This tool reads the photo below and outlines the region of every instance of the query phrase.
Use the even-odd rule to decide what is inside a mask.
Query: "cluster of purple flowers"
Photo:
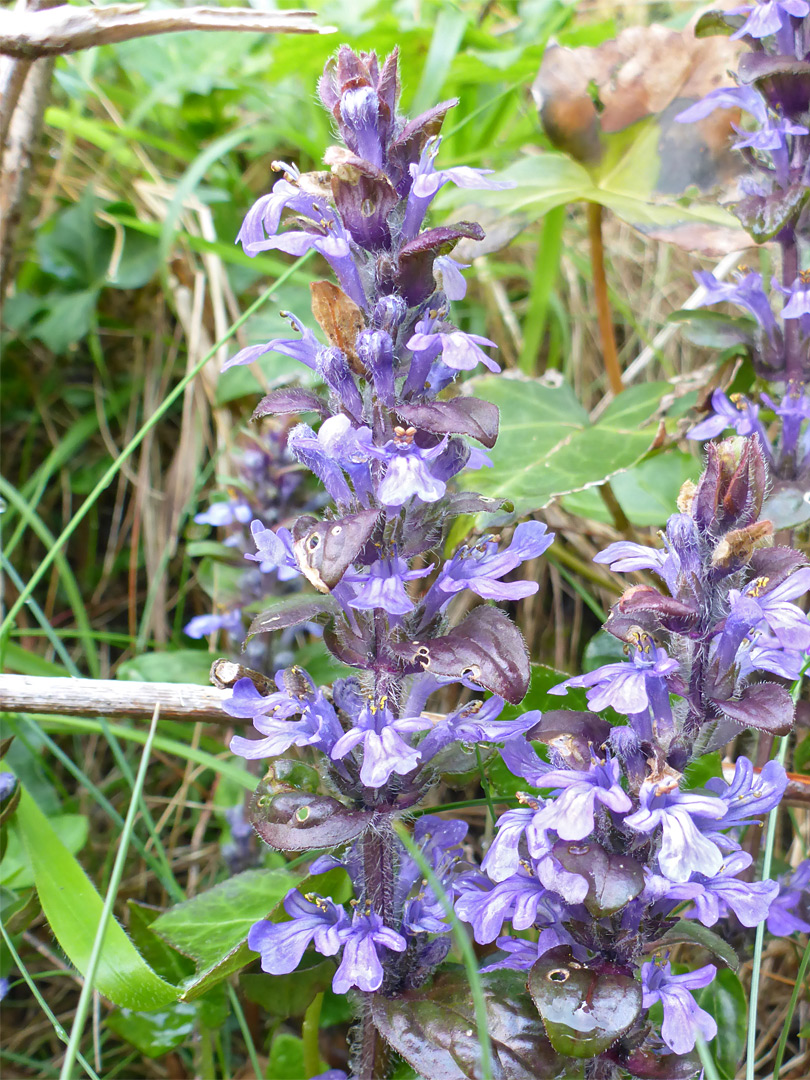
[[[684,770],[695,755],[723,744],[743,725],[786,734],[794,719],[790,694],[768,676],[798,677],[810,642],[810,620],[793,602],[810,589],[810,571],[797,551],[773,546],[769,524],[758,520],[765,487],[765,464],[755,440],[734,439],[708,446],[708,466],[698,486],[687,485],[681,494],[679,513],[670,518],[660,550],[622,540],[595,557],[616,571],[653,571],[667,590],[641,584],[628,589],[614,607],[605,627],[626,643],[627,659],[569,679],[550,691],[562,695],[575,686],[586,690],[589,713],[547,713],[532,730],[506,742],[501,755],[512,773],[527,780],[534,793],[519,794],[521,808],[504,813],[480,870],[456,878],[456,910],[480,943],[495,942],[500,950],[488,968],[532,969],[546,957],[568,956],[596,971],[607,965],[634,978],[639,967],[644,999],[634,1021],[606,1055],[619,1066],[641,1076],[658,1044],[645,1013],[657,1001],[663,1005],[662,1041],[675,1055],[690,1053],[698,1035],[711,1040],[717,1026],[690,993],[712,981],[716,968],[709,964],[692,973],[672,974],[664,937],[676,911],[711,927],[731,913],[746,928],[770,918],[784,929],[806,926],[793,912],[799,899],[793,882],[781,892],[778,882],[745,880],[753,858],[741,848],[736,832],[776,807],[785,791],[788,775],[775,760],[758,772],[746,757],[738,757],[731,780],[712,779],[702,791],[683,787]],[[612,727],[596,714],[611,707],[628,721]],[[539,756],[530,740],[546,743],[549,761]],[[537,931],[530,939],[502,932],[507,921],[514,932]]]
[[[498,187],[481,169],[436,167],[448,101],[409,122],[398,115],[398,62],[342,48],[327,68],[318,90],[344,144],[326,151],[327,173],[302,174],[292,165],[248,214],[238,237],[246,251],[319,252],[338,281],[313,283],[313,313],[325,340],[290,315],[296,335],[241,351],[227,365],[250,363],[266,351],[280,351],[316,371],[326,390],[276,389],[262,401],[255,415],[313,413],[317,427],[297,422],[288,435],[287,450],[319,479],[334,506],[285,528],[238,508],[256,549],[244,553],[263,572],[313,586],[255,618],[251,633],[284,630],[313,619],[322,624],[326,648],[355,672],[324,689],[296,665],[278,671],[274,690],[248,676],[238,679],[225,709],[250,722],[260,738],[233,737],[230,749],[248,760],[272,759],[248,815],[258,836],[280,851],[339,851],[314,860],[312,875],[342,866],[355,891],[350,907],[315,892],[292,890],[284,901],[288,921],[261,920],[248,938],[270,974],[293,972],[309,947],[337,961],[333,989],[358,992],[360,1023],[353,1039],[352,1074],[364,1078],[385,1074],[374,1001],[418,990],[446,957],[450,942],[447,897],[479,943],[499,947],[485,969],[509,968],[556,981],[606,980],[623,1022],[578,1042],[549,1015],[545,996],[532,992],[554,1052],[598,1060],[601,1075],[653,1076],[717,1029],[690,993],[712,982],[715,966],[673,974],[665,935],[683,906],[708,928],[730,911],[747,927],[760,923],[779,900],[779,883],[744,881],[750,861],[734,832],[776,806],[786,785],[785,771],[772,762],[757,774],[746,757],[738,759],[733,777],[692,791],[681,783],[689,760],[749,725],[784,734],[794,719],[790,694],[772,677],[795,678],[810,644],[810,623],[793,602],[809,588],[810,570],[795,550],[773,546],[771,526],[759,518],[766,486],[766,461],[757,439],[736,438],[712,447],[701,483],[684,488],[661,551],[622,541],[599,556],[615,570],[652,570],[663,586],[635,585],[616,604],[606,627],[626,644],[628,658],[559,685],[586,687],[589,712],[530,712],[503,721],[503,705],[522,701],[530,678],[525,645],[513,623],[489,601],[515,601],[536,591],[537,583],[508,580],[521,564],[542,555],[554,538],[539,521],[517,525],[507,542],[490,534],[439,561],[454,516],[495,509],[494,501],[453,491],[452,481],[466,466],[483,464],[497,437],[498,409],[454,386],[460,373],[498,366],[486,350],[494,343],[452,325],[449,303],[465,295],[464,266],[450,258],[458,239],[483,235],[471,222],[425,228],[426,212],[441,186]],[[394,827],[445,774],[463,774],[493,751],[501,743],[505,765],[533,788],[497,822],[497,834],[479,869],[461,857],[466,823],[421,816],[411,833],[421,860],[413,860]],[[445,716],[426,711],[431,696],[450,684],[466,688],[466,702]],[[659,1002],[665,1016],[659,1036],[647,1014]],[[485,601],[469,610],[453,601],[466,591]],[[609,708],[628,719],[612,726],[599,713]],[[798,918],[790,896],[782,902],[783,920]],[[421,875],[426,862],[442,895]]]
[[[751,120],[750,127],[736,127],[739,136],[735,143],[751,168],[741,182],[743,195],[734,210],[758,244],[775,238],[782,252],[781,280],[772,276],[769,295],[761,273],[742,266],[732,281],[721,281],[705,270],[694,275],[705,290],[701,306],[727,301],[743,310],[747,317],[729,321],[740,343],[747,345],[757,375],[777,385],[771,397],[763,394],[760,399],[778,423],[778,438],[772,441],[760,415],[760,405],[736,394],[730,399],[719,389],[712,394],[710,415],[690,431],[690,438],[709,439],[732,427],[739,435],[758,435],[775,478],[804,492],[810,479],[810,399],[810,268],[799,263],[809,235],[805,196],[810,186],[810,73],[810,5],[804,0],[761,0],[719,14],[738,38],[743,38],[752,51],[740,58],[737,87],[716,89],[677,117],[682,122],[699,122],[718,108],[739,110]]]

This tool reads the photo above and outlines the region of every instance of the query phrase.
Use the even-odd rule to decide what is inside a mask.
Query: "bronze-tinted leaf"
[[[372,822],[374,812],[348,809],[334,798],[290,791],[273,793],[272,782],[260,784],[251,800],[248,817],[255,831],[269,846],[282,851],[302,851],[320,848],[330,848],[349,841],[360,834]]]
[[[337,286],[328,280],[314,282],[310,284],[313,315],[323,330],[330,344],[342,350],[355,373],[363,374],[364,370],[357,355],[355,343],[357,335],[365,326],[365,320],[360,307]]]
[[[642,1001],[642,985],[631,976],[608,970],[601,972],[587,969],[571,958],[562,963],[548,962],[544,959],[534,965],[529,974],[528,987],[541,1016],[551,1044],[559,1053],[576,1058],[592,1058],[605,1051],[632,1026],[640,1013]]]
[[[454,434],[471,436],[488,448],[492,448],[497,440],[499,411],[495,404],[473,397],[457,397],[446,401],[437,401],[397,406],[396,412],[409,424],[419,429],[438,434]]]
[[[426,230],[403,247],[399,252],[397,283],[399,289],[410,305],[414,306],[427,299],[434,290],[435,286],[432,269],[435,257],[451,252],[458,241],[463,238],[482,240],[485,234],[479,224],[472,222],[459,222],[452,225],[438,227]]]
[[[468,679],[517,705],[524,697],[529,684],[530,668],[526,645],[517,627],[499,609],[484,605],[473,610],[462,623],[440,638],[412,641],[393,646],[393,651],[404,660],[411,671],[424,670],[443,677]]]
[[[643,870],[639,863],[625,855],[610,855],[597,843],[589,841],[575,843],[560,841],[553,846],[553,854],[567,871],[584,877],[588,884],[588,893],[584,901],[589,912],[598,918],[612,914],[620,910],[640,893],[644,886]]]
[[[337,605],[330,596],[295,595],[291,597],[280,598],[269,608],[255,617],[251,623],[247,635],[248,639],[256,634],[272,632],[292,627],[316,618],[321,615],[337,610]]]
[[[274,390],[263,398],[252,414],[251,420],[255,420],[268,415],[277,415],[296,414],[304,412],[316,412],[324,416],[328,416],[329,412],[326,402],[312,391],[302,388],[293,387]]]
[[[794,715],[794,704],[790,694],[785,688],[774,683],[764,682],[747,686],[737,701],[718,701],[717,704],[726,716],[743,726],[752,727],[777,735],[786,735],[792,730]]]
[[[690,1080],[700,1071],[700,1060],[696,1054],[679,1055],[658,1053],[637,1049],[624,1056],[619,1055],[619,1063],[633,1076],[643,1080]]]
[[[591,751],[600,751],[610,735],[611,727],[605,720],[593,713],[557,709],[543,711],[541,719],[527,734],[528,739],[540,741],[551,747],[562,756],[570,768],[579,769],[589,769],[592,762]]]
[[[466,973],[455,971],[442,974],[429,989],[419,989],[391,999],[375,996],[373,1006],[374,1020],[385,1038],[419,1075],[434,1080],[477,1080],[481,1075],[481,1055],[474,1007]],[[550,1080],[561,1075],[566,1064],[550,1046],[531,1000],[525,990],[525,979],[521,972],[502,970],[481,975],[492,1053],[492,1076],[498,1080]]]

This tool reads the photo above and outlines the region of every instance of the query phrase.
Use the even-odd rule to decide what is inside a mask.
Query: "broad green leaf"
[[[35,884],[34,870],[28,857],[19,829],[11,829],[8,833],[7,847],[0,866],[0,884],[18,889],[30,887]],[[49,816],[48,820],[59,841],[71,855],[77,854],[84,846],[87,840],[89,823],[86,816],[75,814],[60,814]]]
[[[714,1018],[718,1027],[718,1032],[714,1040],[707,1044],[709,1052],[714,1060],[722,1080],[733,1080],[744,1054],[747,1028],[747,999],[739,978],[733,971],[726,969],[718,971],[713,982],[698,993],[697,998],[698,1004]]]
[[[180,1046],[191,1042],[194,1032],[197,1008],[194,1004],[178,1001],[157,1012],[137,1012],[127,1009],[115,1010],[105,1020],[105,1027],[113,1031],[148,1057],[156,1058]]]
[[[194,1000],[216,983],[250,963],[256,956],[246,945],[248,932],[255,922],[268,916],[301,878],[286,871],[255,869],[238,874],[194,898],[176,905],[157,918],[150,929],[179,952],[196,961],[196,971],[183,985],[181,998],[185,1001]]]
[[[64,845],[46,817],[24,789],[16,818],[33,871],[38,895],[50,927],[61,947],[79,971],[84,973],[87,969],[103,907],[103,901],[80,865]],[[117,1005],[141,1011],[158,1009],[177,999],[178,990],[159,977],[143,959],[118,922],[110,917],[96,973],[95,986],[101,994]]]
[[[264,973],[246,973],[240,976],[239,984],[247,999],[259,1005],[263,1011],[275,1017],[287,1018],[303,1016],[315,996],[330,987],[335,973],[335,962],[331,959],[325,959],[308,966],[299,965],[295,972],[288,975],[274,976]]]
[[[474,388],[477,395],[496,404],[500,410],[500,437],[491,455],[494,468],[466,474],[461,482],[485,495],[512,500],[519,516],[543,508],[558,496],[596,486],[636,464],[651,446],[657,430],[651,420],[668,383],[649,383],[627,389],[612,402],[597,424],[591,425],[568,386],[551,387],[541,380],[511,379],[500,376],[475,379]]]
[[[740,959],[733,947],[726,942],[720,935],[707,927],[693,920],[681,919],[656,942],[656,950],[670,948],[676,944],[682,944],[698,945],[710,952],[713,956],[720,960],[730,969],[736,972],[740,965]]]
[[[288,1032],[279,1032],[273,1040],[266,1075],[268,1080],[297,1080],[306,1075],[304,1064],[304,1045],[301,1038]],[[325,1070],[329,1067],[321,1060],[318,1067]]]
[[[124,662],[118,668],[116,673],[117,679],[151,682],[193,683],[206,686],[210,684],[209,674],[213,657],[208,651],[201,649],[180,649],[144,654]]]
[[[99,296],[99,290],[94,288],[66,293],[53,291],[48,298],[47,313],[36,324],[31,332],[34,337],[40,339],[53,353],[60,354],[83,338],[91,328],[94,313]]]
[[[674,450],[663,454],[657,454],[640,462],[626,472],[620,472],[611,479],[611,487],[622,510],[631,523],[639,527],[662,526],[676,510],[676,500],[684,482],[697,479],[702,468],[698,458],[683,452]],[[610,513],[596,488],[589,488],[564,497],[562,504],[565,509],[579,516],[606,523],[613,523]]]

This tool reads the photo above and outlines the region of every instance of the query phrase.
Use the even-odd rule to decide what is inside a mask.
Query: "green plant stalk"
[[[717,1067],[709,1047],[702,1037],[698,1034],[696,1040],[696,1047],[701,1063],[703,1067],[705,1080],[721,1080]]]
[[[28,972],[11,939],[2,921],[0,921],[0,933],[10,954],[15,966],[20,972],[30,991],[52,1025],[57,1036],[63,1043],[68,1043],[68,1034],[50,1008]],[[99,1080],[99,1077],[81,1053],[77,1050],[76,1057],[92,1080]]]
[[[161,419],[208,362],[256,310],[260,308],[273,293],[312,255],[311,251],[298,259],[254,302],[200,361],[179,382],[111,464],[68,524],[54,541],[48,553],[38,567],[0,625],[0,647],[7,636],[17,615],[39,582],[52,564],[61,554],[62,549],[84,519],[101,494],[117,474],[123,464],[135,451],[149,432]]]
[[[756,1027],[762,956],[764,942],[765,922],[757,925],[751,977],[751,988],[749,1002],[746,1054],[746,1080],[755,1080]],[[776,833],[778,806],[769,812],[762,867],[761,880],[768,880],[770,876]],[[776,759],[783,765],[786,758],[788,746],[788,738],[782,737]],[[801,682],[800,678],[794,690],[794,701],[796,699]]]
[[[71,1030],[70,1037],[60,1073],[60,1080],[70,1080],[74,1061],[77,1054],[93,992],[95,975],[102,950],[106,931],[121,880],[127,855],[156,730],[159,711],[156,707],[150,726],[141,759],[107,891]]]
[[[257,1080],[263,1075],[254,1043],[235,989],[230,983],[227,983],[227,990],[232,1009],[241,1031],[247,1050],[249,1058]]]
[[[81,673],[57,632],[53,628],[38,603],[31,597],[29,601],[29,607],[34,617],[39,623],[43,634],[47,639],[69,674],[75,677],[81,677]],[[4,554],[0,550],[0,565],[4,574],[9,577],[17,590],[24,589],[24,581],[17,572],[15,567],[10,563]]]
[[[438,899],[451,926],[454,939],[461,953],[469,982],[470,990],[474,1005],[478,1037],[481,1050],[481,1080],[493,1080],[492,1050],[487,1018],[486,1004],[484,998],[475,953],[467,933],[456,915],[452,902],[432,868],[416,845],[405,827],[398,823],[393,826],[399,838],[417,865]]]
[[[518,361],[519,368],[528,375],[536,374],[537,358],[543,342],[547,321],[550,297],[557,279],[562,251],[562,239],[566,218],[566,206],[561,204],[546,213],[538,246],[528,300],[528,308],[523,327],[523,342]]]
[[[324,992],[317,993],[306,1010],[302,1026],[303,1058],[304,1075],[308,1078],[316,1076],[321,1070],[320,1065],[321,1061],[319,1050],[319,1025],[324,997]]]
[[[774,1065],[773,1080],[778,1080],[785,1052],[791,1024],[795,1011],[801,989],[806,985],[805,980],[810,962],[810,940],[805,949],[798,971],[796,980],[788,1006],[788,1010],[783,1025],[778,1044]]]

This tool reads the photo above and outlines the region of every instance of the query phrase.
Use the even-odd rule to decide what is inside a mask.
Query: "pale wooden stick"
[[[263,12],[245,8],[222,8],[200,7],[172,10],[145,10],[144,4],[116,4],[103,7],[80,7],[65,5],[42,11],[0,11],[0,53],[26,60],[73,52],[86,48],[164,33],[199,30],[241,31],[261,33],[302,33],[317,34],[334,32],[335,27],[315,25],[316,11]]]
[[[160,705],[160,720],[204,721],[229,725],[247,723],[225,713],[221,703],[232,695],[230,690],[191,684],[105,680],[0,674],[0,712],[95,717],[126,717],[147,720],[152,718],[156,705]]]

